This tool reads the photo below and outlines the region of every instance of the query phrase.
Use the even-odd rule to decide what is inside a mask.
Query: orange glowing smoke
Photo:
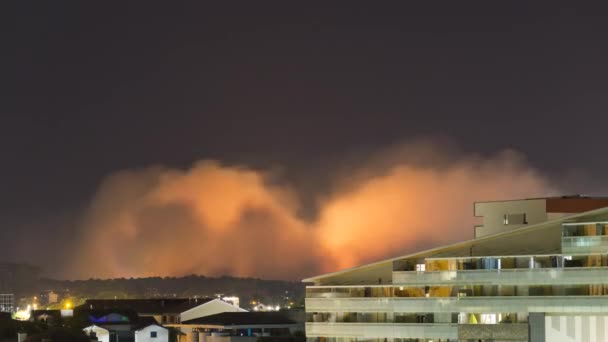
[[[295,279],[320,272],[331,271],[415,250],[471,237],[473,224],[472,203],[479,200],[504,199],[546,195],[553,192],[544,179],[512,152],[506,152],[491,158],[454,158],[431,146],[406,145],[353,170],[349,181],[342,180],[320,200],[316,218],[307,220],[298,216],[299,207],[296,192],[283,185],[271,184],[269,174],[244,167],[229,167],[214,161],[202,161],[185,171],[156,167],[140,170],[118,172],[105,180],[94,199],[83,223],[77,261],[68,275],[73,278],[103,277],[176,276],[189,274],[251,276],[266,278]],[[422,163],[416,158],[407,158],[422,151],[433,156]]]

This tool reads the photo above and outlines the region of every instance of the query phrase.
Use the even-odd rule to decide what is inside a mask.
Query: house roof
[[[608,196],[590,196],[578,194],[573,194],[569,195],[556,196],[538,197],[534,197],[517,199],[510,199],[488,200],[476,201],[473,203],[487,203],[508,202],[513,202],[535,200],[552,200],[565,199],[588,200],[608,200]]]
[[[31,312],[31,316],[36,317],[41,316],[39,315],[44,315],[60,317],[61,315],[61,310],[32,310]]]
[[[517,236],[523,234],[541,230],[552,226],[581,218],[587,216],[591,216],[604,214],[608,214],[608,207],[597,209],[581,213],[565,216],[556,219],[543,222],[500,233],[485,236],[478,238],[455,243],[400,256],[371,263],[351,268],[307,278],[302,280],[302,282],[316,282],[326,278],[343,275],[349,273],[369,269],[382,267],[395,261],[408,258],[414,258],[420,256],[428,256],[442,254],[449,251],[463,248],[472,247],[477,244]]]
[[[200,298],[196,299],[188,298],[169,298],[165,299],[89,299],[83,304],[75,308],[75,310],[111,310],[115,309],[128,310],[132,310],[140,314],[178,314],[213,300],[213,298]]]
[[[296,322],[288,318],[280,312],[224,312],[222,313],[206,316],[182,322],[182,324],[203,325],[232,326],[244,326],[267,325],[277,325],[296,324]]]
[[[166,329],[159,324],[158,323],[154,318],[149,316],[144,316],[146,317],[139,317],[137,322],[133,330],[138,331],[150,326],[153,325]]]
[[[475,202],[475,207],[479,204],[516,202],[545,200],[546,204],[546,213],[580,213],[606,207],[608,207],[608,197],[593,197],[581,195],[566,195],[564,196],[543,197],[537,198],[513,199],[504,200],[480,201]]]
[[[97,324],[91,324],[91,325],[84,327],[83,330],[89,330],[93,328],[96,328],[108,331],[109,333],[109,329],[103,327]]]

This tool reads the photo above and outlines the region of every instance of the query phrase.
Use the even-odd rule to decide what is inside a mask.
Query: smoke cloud
[[[157,167],[119,172],[109,176],[101,185],[86,213],[80,232],[77,257],[69,272],[71,278],[161,276],[178,276],[190,274],[249,276],[278,279],[296,279],[322,272],[332,271],[437,245],[471,238],[475,222],[472,205],[474,201],[543,196],[555,193],[549,183],[514,151],[505,151],[489,157],[472,156],[443,149],[436,144],[418,143],[399,146],[354,163],[333,174],[333,187],[319,193],[314,218],[302,218],[298,192],[275,174],[257,169],[224,165],[217,161],[199,161],[187,170]]]

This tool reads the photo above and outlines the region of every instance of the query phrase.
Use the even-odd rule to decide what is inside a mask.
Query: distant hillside
[[[266,280],[250,278],[240,278],[225,276],[216,278],[194,275],[179,278],[170,277],[132,278],[108,279],[104,280],[98,279],[72,281],[40,278],[38,287],[40,291],[52,290],[64,295],[85,298],[142,298],[165,297],[197,297],[213,296],[217,294],[240,297],[241,307],[246,307],[251,300],[262,301],[263,303],[276,305],[288,303],[301,304],[304,293],[304,287],[302,283],[276,280]]]

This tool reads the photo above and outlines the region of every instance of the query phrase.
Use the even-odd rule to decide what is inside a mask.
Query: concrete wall
[[[135,332],[135,342],[169,342],[169,333],[167,329],[160,326],[155,325],[151,325],[140,330]],[[157,337],[152,339],[151,334],[152,332],[156,332]]]
[[[528,324],[462,324],[458,326],[458,340],[472,340],[476,341],[481,339],[482,340],[524,342],[528,342]]]
[[[224,312],[245,312],[246,310],[240,308],[230,304],[217,299],[208,302],[200,305],[184,312],[180,316],[180,323],[188,320],[207,316]]]
[[[546,199],[534,199],[532,200],[500,201],[498,202],[478,202],[474,204],[474,213],[476,217],[483,217],[483,224],[475,228],[475,237],[479,237],[503,232],[519,228],[524,226],[531,225],[547,221]],[[526,214],[527,224],[504,224],[504,214]]]
[[[545,316],[545,341],[549,342],[591,342],[608,341],[608,316],[603,315],[555,316]]]
[[[529,337],[530,342],[545,342],[546,338],[545,333],[546,328],[545,327],[545,313],[539,312],[531,312],[528,317],[528,321],[530,328],[530,339]]]

